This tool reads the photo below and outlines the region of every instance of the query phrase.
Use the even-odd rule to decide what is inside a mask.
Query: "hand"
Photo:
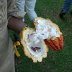
[[[27,24],[24,23],[21,18],[19,18],[12,16],[8,21],[8,28],[16,32],[16,33],[20,33],[24,27],[26,27]]]

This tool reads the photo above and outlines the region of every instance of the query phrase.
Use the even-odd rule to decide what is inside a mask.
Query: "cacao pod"
[[[38,62],[36,61],[41,62],[42,60],[42,59],[47,57],[48,48],[44,41],[45,40],[42,40],[35,44],[33,41],[34,41],[33,38],[34,40],[33,36],[31,37],[29,36],[33,35],[34,30],[31,28],[27,28],[23,30],[20,35],[21,37],[21,44],[22,44],[24,48],[24,52],[27,57],[32,59],[34,63],[35,62]]]

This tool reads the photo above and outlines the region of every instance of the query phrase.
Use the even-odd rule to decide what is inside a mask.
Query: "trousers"
[[[72,2],[72,0],[64,0],[64,4],[62,8],[63,11],[66,12],[68,11]]]

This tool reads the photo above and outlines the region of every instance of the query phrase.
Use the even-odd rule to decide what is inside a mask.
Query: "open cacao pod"
[[[48,48],[44,41],[42,40],[36,43],[34,41],[34,36],[33,38],[34,30],[31,28],[26,28],[21,32],[20,37],[21,35],[21,42],[24,48],[24,52],[27,57],[32,59],[34,63],[35,62],[38,62],[36,61],[41,62],[42,60],[42,59],[47,57]]]
[[[37,33],[39,33],[41,37],[42,40],[43,38],[46,44],[47,45],[51,48],[55,50],[59,50],[62,49],[63,45],[63,35],[61,31],[60,30],[60,29],[57,24],[53,23],[50,19],[46,19],[39,17],[37,17],[36,19],[35,17],[34,24],[36,28]]]
[[[53,50],[61,50],[63,48],[63,44],[64,42],[63,41],[64,41],[63,35],[62,32],[60,30],[59,26],[54,23],[53,22],[48,20],[52,27],[54,31],[55,30],[56,35],[53,36],[53,35],[51,35],[51,37],[47,39],[44,40],[47,46],[48,45],[50,48],[52,48]],[[51,34],[52,34],[52,33]]]

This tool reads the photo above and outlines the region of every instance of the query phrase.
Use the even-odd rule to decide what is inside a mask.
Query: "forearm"
[[[8,28],[18,33],[20,33],[23,28],[24,28],[26,24],[23,22],[21,18],[13,17],[11,17],[8,21]]]
[[[37,18],[37,15],[34,9],[35,9],[36,0],[26,0],[26,6],[25,4],[27,15],[29,16],[30,20],[33,20],[36,16]]]
[[[27,14],[29,17],[32,22],[37,16],[36,12],[34,11],[30,11],[28,12],[27,13]]]

